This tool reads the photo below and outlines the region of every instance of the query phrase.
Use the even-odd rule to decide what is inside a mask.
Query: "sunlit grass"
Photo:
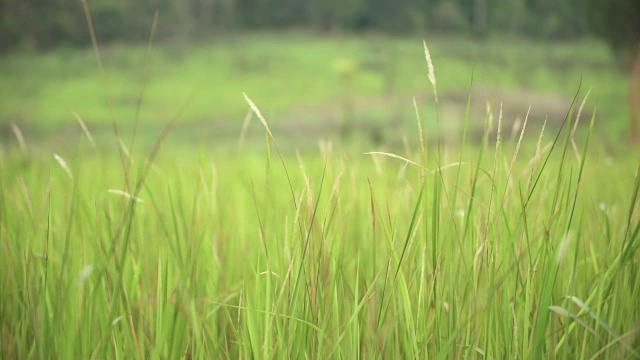
[[[640,283],[638,279],[639,209],[637,159],[616,156],[610,160],[599,145],[591,152],[584,139],[575,139],[579,152],[574,155],[567,132],[545,134],[537,147],[540,124],[529,124],[518,158],[514,157],[518,140],[504,131],[498,144],[496,129],[486,132],[483,145],[443,147],[427,142],[395,157],[379,153],[367,155],[343,147],[296,156],[276,149],[278,138],[269,141],[268,151],[239,150],[236,154],[166,148],[149,168],[145,154],[133,153],[133,164],[124,167],[114,154],[95,152],[86,140],[79,143],[76,154],[47,154],[29,148],[30,156],[9,149],[0,156],[0,280],[0,312],[3,358],[180,358],[357,358],[452,358],[485,356],[491,358],[543,358],[638,357]]]
[[[419,75],[398,82],[417,83],[423,96],[414,100],[416,124],[408,134],[402,126],[386,137],[404,135],[402,148],[381,143],[361,151],[362,143],[325,141],[297,151],[294,144],[318,140],[312,135],[290,142],[271,130],[271,115],[294,104],[327,100],[339,85],[329,64],[337,53],[335,39],[320,41],[315,49],[306,48],[308,37],[291,36],[289,44],[258,36],[241,68],[228,73],[215,66],[206,74],[207,64],[239,56],[223,49],[221,58],[211,58],[211,49],[182,53],[180,48],[160,47],[161,61],[146,70],[163,72],[145,87],[141,121],[165,123],[179,115],[189,121],[220,104],[230,116],[251,110],[255,129],[264,132],[264,149],[239,143],[231,148],[201,143],[200,148],[172,146],[164,129],[151,147],[129,139],[140,87],[127,59],[145,60],[138,47],[125,54],[120,47],[102,50],[104,64],[124,62],[104,74],[109,84],[88,79],[91,91],[63,70],[67,80],[49,97],[51,127],[72,98],[77,115],[68,113],[84,137],[55,151],[26,141],[17,126],[11,127],[21,146],[0,148],[0,352],[3,358],[455,358],[640,358],[640,288],[637,253],[640,246],[640,176],[634,150],[603,147],[593,113],[584,132],[572,133],[573,115],[584,94],[577,93],[560,130],[551,130],[526,116],[521,128],[504,126],[501,104],[492,104],[481,124],[466,110],[462,128],[448,129],[439,109],[443,102],[426,95],[469,87],[469,81],[458,83],[464,58],[479,49],[451,45],[434,68],[427,48],[414,57],[428,61],[398,68]],[[111,95],[116,123],[116,148],[94,140],[85,124],[109,123],[104,94]],[[354,87],[365,94],[382,92],[385,82],[370,73],[354,79]],[[350,37],[346,42],[361,66],[374,57]],[[199,94],[210,95],[207,105],[192,97],[193,89],[181,76],[203,84]],[[509,89],[511,78],[498,71],[490,79]],[[490,68],[478,68],[472,87],[484,81]],[[473,127],[485,128],[479,143],[469,139]],[[213,85],[210,73],[219,75],[225,90]],[[301,80],[317,70],[325,77]],[[285,53],[297,61],[295,66],[280,57]],[[488,45],[494,56],[510,56]],[[548,89],[567,86],[554,79]],[[70,56],[76,66],[88,59]],[[379,46],[390,39],[374,39]]]

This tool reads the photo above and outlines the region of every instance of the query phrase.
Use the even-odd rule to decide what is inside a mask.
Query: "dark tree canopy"
[[[636,51],[640,45],[640,0],[587,0],[588,12],[588,17],[591,27],[595,33],[609,43],[616,53],[621,53],[631,51]]]
[[[594,32],[608,42],[616,54],[625,64],[628,70],[629,102],[629,135],[632,143],[638,143],[638,106],[640,71],[640,0],[610,0],[606,1],[596,0],[587,0],[588,18]]]
[[[536,37],[555,38],[570,38],[585,34],[584,1],[592,0],[88,0],[100,41],[144,41],[155,10],[160,11],[159,39],[174,37],[188,38],[238,30],[304,28],[314,31],[380,31],[395,33],[413,33],[427,31],[478,33],[518,33]],[[45,49],[60,45],[87,45],[89,40],[81,0],[0,0],[0,51],[18,47]],[[611,2],[624,6],[630,2],[619,0],[611,1],[593,0],[597,6],[608,7]],[[604,23],[596,18],[595,23]]]

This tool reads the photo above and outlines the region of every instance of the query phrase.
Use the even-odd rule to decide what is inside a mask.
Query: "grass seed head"
[[[60,156],[59,155],[54,153],[54,155],[53,153],[54,158],[65,172],[66,172],[70,179],[74,180],[74,177],[68,165],[64,159]]]
[[[423,40],[424,51],[425,53],[425,58],[427,63],[428,69],[428,78],[432,86],[434,94],[435,99],[436,103],[438,100],[435,73],[433,63],[431,57],[430,52],[426,43],[427,42]]]

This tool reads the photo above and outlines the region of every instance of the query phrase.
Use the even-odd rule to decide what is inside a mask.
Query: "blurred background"
[[[162,125],[175,120],[174,141],[184,144],[214,143],[223,148],[264,136],[256,122],[245,122],[248,106],[241,94],[246,93],[260,108],[277,132],[297,146],[316,145],[319,139],[339,139],[378,145],[401,146],[415,130],[414,96],[429,133],[446,140],[459,138],[470,93],[470,139],[481,137],[488,107],[497,113],[502,103],[505,124],[516,130],[531,107],[529,120],[538,130],[546,119],[552,129],[560,126],[574,97],[579,90],[579,103],[590,90],[582,121],[587,124],[597,101],[599,137],[611,143],[635,141],[638,95],[640,2],[636,0],[134,0],[0,0],[0,138],[3,144],[31,141],[62,146],[81,133],[80,118],[98,140],[111,134],[114,121],[126,135],[138,120],[142,137],[154,138]],[[437,80],[441,130],[434,134],[436,113],[421,40],[425,39],[431,51]],[[100,77],[85,10],[89,9],[105,77]],[[150,36],[154,38],[149,56],[147,52]]]

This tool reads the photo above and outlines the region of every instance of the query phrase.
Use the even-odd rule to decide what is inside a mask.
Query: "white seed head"
[[[64,159],[57,154],[53,153],[54,158],[63,169],[73,181],[74,177],[68,165]]]
[[[436,81],[434,68],[430,53],[428,47],[426,43],[427,42],[423,40],[424,49],[426,62],[427,62],[428,70],[428,78],[432,86],[435,98],[436,103],[437,102],[437,98]]]

